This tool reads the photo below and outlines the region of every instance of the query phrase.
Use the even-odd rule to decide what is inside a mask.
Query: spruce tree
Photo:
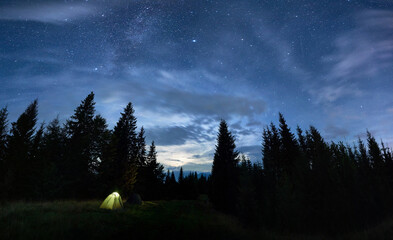
[[[8,112],[6,107],[5,107],[0,110],[0,191],[4,192],[5,194],[5,189],[4,182],[6,170],[5,160],[7,148],[8,139],[7,120]],[[4,197],[6,196],[3,194],[4,195],[0,196],[0,200]]]
[[[64,184],[65,174],[64,170],[67,164],[65,157],[66,141],[66,137],[65,130],[60,126],[59,119],[57,118],[49,123],[44,134],[43,139],[43,161],[46,166],[43,179],[42,186],[46,194],[46,198],[52,199],[57,198],[63,198],[67,197],[64,192]]]
[[[157,154],[155,144],[153,140],[151,144],[152,145],[150,145],[146,160],[148,176],[148,186],[150,190],[150,197],[153,198],[157,199],[162,194],[161,191],[162,186],[164,178],[165,175],[163,171],[164,167],[159,163],[157,161]]]
[[[358,153],[356,157],[358,166],[361,176],[365,178],[369,176],[370,175],[371,167],[370,160],[367,153],[367,149],[363,141],[359,138],[358,141]]]
[[[209,196],[215,208],[225,212],[232,213],[236,210],[236,201],[238,195],[237,190],[238,186],[238,170],[237,172],[238,153],[236,150],[235,139],[232,134],[228,129],[227,123],[223,120],[221,120],[217,139],[217,143],[213,163],[211,176],[212,180],[211,191]]]
[[[165,185],[169,184],[170,180],[170,173],[168,168],[167,173],[165,177]]]
[[[381,150],[378,144],[375,139],[368,130],[367,133],[367,140],[369,152],[370,159],[371,165],[375,172],[381,173],[382,170],[384,166],[384,162],[382,157]]]
[[[67,187],[66,191],[68,192],[70,196],[82,198],[89,197],[88,189],[92,186],[94,179],[94,172],[92,172],[92,166],[96,160],[94,150],[94,138],[95,140],[94,131],[94,117],[95,109],[94,94],[92,91],[81,103],[75,110],[74,114],[67,122],[66,126],[68,138],[67,149],[66,181]]]
[[[134,115],[134,110],[131,102],[128,103],[114,129],[113,134],[112,143],[114,150],[112,163],[113,169],[113,179],[114,177],[113,186],[114,190],[118,189],[121,190],[126,197],[130,195],[133,190],[135,184],[137,179],[136,175],[138,170],[137,169],[137,147],[136,123],[137,121]]]
[[[146,194],[151,191],[149,188],[149,183],[151,176],[149,176],[149,170],[147,166],[146,159],[146,150],[145,135],[144,137],[145,132],[143,127],[141,127],[140,131],[137,136],[136,139],[135,162],[137,166],[138,170],[138,175],[137,180],[135,186],[135,191],[139,194],[141,195],[142,199],[146,199]]]
[[[45,199],[45,197],[47,189],[43,189],[43,179],[47,170],[48,165],[44,162],[43,153],[44,150],[43,147],[44,123],[42,123],[35,133],[32,143],[31,156],[31,178],[30,182],[31,196],[36,199]]]
[[[33,158],[32,153],[35,128],[37,120],[38,108],[38,104],[37,100],[34,100],[12,125],[5,165],[7,170],[5,180],[6,189],[9,197],[14,199],[29,198],[33,195],[33,190],[31,186],[33,178]]]
[[[180,183],[178,184],[182,184],[184,180],[183,170],[182,166],[180,169],[178,182]]]
[[[144,126],[142,126],[139,133],[138,133],[136,141],[136,154],[137,163],[138,167],[142,167],[146,166],[146,150],[145,135],[145,131],[143,127]]]
[[[280,146],[280,161],[282,165],[282,174],[280,177],[276,190],[279,198],[278,216],[279,217],[278,221],[285,227],[293,227],[299,221],[301,214],[306,210],[301,207],[304,200],[305,190],[305,176],[307,172],[308,165],[300,153],[299,145],[281,113],[279,113],[279,124]],[[300,219],[302,222],[305,219]]]
[[[178,179],[179,187],[179,192],[180,198],[184,199],[186,194],[186,190],[187,191],[185,184],[186,186],[184,179],[183,169],[181,166]]]
[[[93,132],[92,147],[92,159],[89,163],[89,171],[91,174],[91,180],[92,182],[89,188],[90,193],[91,197],[103,191],[102,187],[102,183],[99,181],[102,179],[100,175],[102,169],[101,165],[105,158],[108,154],[111,137],[111,132],[108,128],[105,117],[104,119],[101,115],[96,115],[93,120],[94,124]]]

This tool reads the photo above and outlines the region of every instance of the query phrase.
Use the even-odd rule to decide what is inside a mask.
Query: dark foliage
[[[164,174],[162,165],[157,162],[157,153],[154,141],[146,150],[144,127],[137,134],[137,122],[131,102],[127,105],[113,130],[109,130],[105,118],[95,114],[94,94],[90,93],[81,103],[63,127],[56,118],[47,125],[37,124],[38,104],[37,100],[33,101],[8,130],[7,108],[0,109],[0,200],[34,200],[102,197],[113,191],[119,191],[124,198],[138,194],[143,200],[164,199],[196,199],[202,195],[208,195],[213,206],[218,210],[235,215],[247,226],[272,228],[277,231],[326,233],[335,234],[352,229],[365,227],[379,222],[393,213],[393,159],[391,149],[387,148],[383,142],[379,144],[368,130],[366,142],[360,139],[353,147],[341,142],[326,142],[316,128],[312,126],[305,132],[297,126],[296,135],[291,131],[282,114],[279,114],[279,123],[278,127],[272,123],[263,129],[262,138],[262,162],[253,163],[244,155],[239,155],[236,149],[235,139],[224,120],[220,123],[211,176],[207,178],[191,171],[187,176],[181,167],[178,181],[170,170]]]
[[[234,137],[228,129],[227,124],[223,119],[220,124],[215,154],[213,162],[211,178],[211,190],[209,193],[210,200],[216,208],[225,212],[231,213],[235,212],[238,195],[238,171],[237,167],[238,159],[238,152],[235,150],[236,146]]]
[[[4,108],[0,110],[0,190],[5,188],[4,184],[6,169],[6,157],[8,138],[7,123],[7,119],[8,113],[7,108]],[[5,197],[5,195],[1,195],[3,196],[0,196],[0,200]]]
[[[379,145],[371,134],[367,131],[367,146],[359,139],[358,146],[351,147],[341,142],[337,143],[326,143],[317,129],[311,126],[305,133],[298,127],[297,132],[297,139],[292,133],[280,113],[278,130],[274,123],[263,130],[263,137],[262,151],[263,155],[262,164],[251,164],[244,156],[240,163],[238,210],[237,215],[247,224],[257,226],[268,226],[279,231],[320,232],[335,234],[351,229],[360,228],[373,224],[392,214],[393,208],[391,204],[393,198],[392,157],[391,150]]]

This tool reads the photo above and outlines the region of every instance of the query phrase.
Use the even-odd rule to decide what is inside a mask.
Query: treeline
[[[353,147],[341,142],[326,142],[316,128],[310,127],[305,133],[298,127],[295,136],[280,113],[278,127],[272,123],[263,130],[262,139],[262,162],[253,164],[247,158],[236,151],[235,138],[228,129],[226,122],[222,121],[220,125],[212,171],[212,182],[210,194],[210,199],[216,208],[225,212],[237,215],[245,224],[258,227],[262,226],[272,228],[279,231],[318,232],[327,232],[333,234],[374,224],[393,213],[393,162],[391,150],[385,147],[383,142],[379,145],[373,136],[367,131],[367,143],[360,139]]]
[[[184,176],[183,169],[181,166],[178,179],[177,181],[174,174],[175,173],[168,170],[165,179],[165,184],[164,188],[166,192],[164,196],[168,199],[178,199],[189,200],[196,199],[202,194],[208,194],[210,183],[210,178],[203,175],[202,174],[199,178],[197,172],[191,172],[186,176]]]
[[[173,172],[164,173],[162,165],[157,162],[157,154],[154,142],[147,146],[145,142],[145,132],[143,126],[137,131],[137,122],[132,104],[127,104],[113,130],[109,130],[105,119],[95,112],[94,94],[90,93],[75,110],[73,114],[62,126],[57,118],[47,124],[37,124],[38,102],[34,100],[14,123],[8,124],[8,108],[0,109],[0,200],[20,200],[82,199],[101,198],[116,190],[125,198],[132,197],[132,193],[138,193],[143,200],[156,199],[197,199],[198,195],[208,193],[210,201],[216,209],[238,216],[246,225],[257,227],[268,227],[279,231],[322,232],[336,233],[342,231],[374,224],[393,213],[393,159],[391,150],[385,147],[383,141],[379,144],[371,134],[367,131],[367,141],[358,140],[357,144],[350,146],[342,142],[326,142],[316,128],[311,127],[305,132],[298,127],[295,135],[289,128],[283,116],[279,114],[279,125],[270,124],[262,132],[262,161],[253,163],[236,150],[235,139],[224,120],[220,123],[211,176],[207,178],[194,173],[184,176],[182,167],[177,181]]]
[[[145,134],[143,126],[137,133],[137,122],[132,104],[128,103],[121,115],[113,130],[109,130],[105,118],[95,113],[94,93],[90,93],[75,110],[73,115],[62,126],[57,118],[46,125],[42,124],[37,125],[38,104],[37,100],[33,101],[19,117],[16,121],[9,126],[7,119],[8,112],[6,108],[0,109],[0,200],[16,200],[20,199],[29,200],[58,199],[81,199],[103,197],[114,191],[120,192],[125,199],[133,193],[139,193],[143,199],[157,199],[169,196],[165,188],[163,166],[157,162],[157,154],[154,142],[147,147],[145,141]]]

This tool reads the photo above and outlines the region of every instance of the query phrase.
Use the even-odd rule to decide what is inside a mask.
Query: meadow
[[[389,239],[393,234],[393,221],[387,221],[379,225],[363,231],[337,236],[312,236],[275,233],[270,231],[250,229],[243,225],[235,218],[216,211],[204,200],[188,201],[182,201],[178,200],[145,202],[141,205],[126,205],[123,210],[114,211],[99,209],[102,200],[92,200],[90,201],[70,201],[36,202],[32,203],[24,202],[2,203],[0,207],[0,239],[107,239],[115,237],[133,239],[311,239]]]

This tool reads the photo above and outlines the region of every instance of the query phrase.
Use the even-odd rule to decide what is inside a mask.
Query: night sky
[[[158,160],[168,168],[184,165],[185,170],[210,171],[219,120],[226,119],[237,140],[238,149],[255,160],[261,160],[261,135],[264,126],[272,121],[277,124],[278,112],[282,112],[293,130],[297,124],[304,129],[313,124],[328,141],[344,141],[351,144],[368,129],[378,140],[382,139],[393,148],[393,2],[389,0],[357,1],[353,0],[317,0],[213,1],[195,0],[179,1],[169,0],[137,1],[95,0],[75,1],[35,1],[0,0],[0,107],[8,106],[10,122],[14,121],[36,97],[39,102],[39,119],[47,123],[58,116],[63,123],[91,90],[96,94],[96,110],[108,120],[109,128],[113,127],[128,102],[133,102],[139,127],[143,125],[147,133],[147,141],[155,140],[158,152]]]

